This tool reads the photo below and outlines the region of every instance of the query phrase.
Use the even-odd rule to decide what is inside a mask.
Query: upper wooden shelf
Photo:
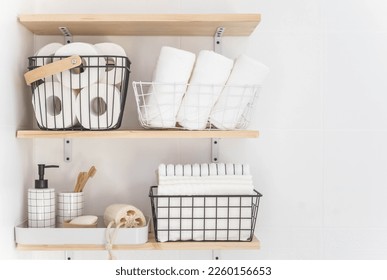
[[[174,130],[123,130],[101,131],[57,131],[35,130],[19,130],[17,133],[17,138],[257,138],[260,132],[253,130],[238,130],[230,131],[218,130],[196,131]]]
[[[214,36],[217,28],[220,27],[225,27],[224,36],[247,36],[251,34],[260,22],[260,14],[23,14],[19,16],[19,22],[36,35],[62,35],[58,27],[67,27],[72,35],[115,35],[119,36],[123,35],[138,36]]]

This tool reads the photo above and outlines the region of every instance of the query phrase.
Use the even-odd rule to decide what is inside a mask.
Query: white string
[[[113,244],[116,238],[118,233],[118,229],[126,223],[123,222],[119,223],[113,231],[113,233],[109,235],[111,227],[116,223],[113,221],[111,221],[107,227],[105,233],[106,240],[107,242],[105,246],[105,247],[108,252],[109,256],[109,260],[113,260],[117,258],[113,255],[112,249],[113,251]]]

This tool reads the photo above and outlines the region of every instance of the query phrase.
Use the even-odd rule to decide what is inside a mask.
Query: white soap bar
[[[73,219],[68,223],[72,224],[85,225],[90,225],[96,223],[98,219],[98,217],[93,215],[83,215],[85,216],[80,216]]]

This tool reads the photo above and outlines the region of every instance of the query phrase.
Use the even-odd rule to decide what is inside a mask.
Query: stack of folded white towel
[[[189,164],[183,165],[161,164],[158,169],[158,186],[157,195],[166,197],[158,197],[156,205],[157,213],[157,236],[159,241],[194,240],[198,241],[207,240],[246,240],[250,238],[252,225],[252,208],[254,189],[249,166],[244,164],[205,163],[203,164]]]
[[[210,124],[220,129],[237,129],[239,125],[247,107],[256,95],[257,87],[261,86],[269,71],[267,66],[245,55],[241,55],[235,61],[212,51],[202,50],[196,58],[194,53],[170,47],[162,47],[153,75],[152,85],[146,94],[145,103],[141,110],[141,114],[150,127],[169,128],[174,128],[178,126],[191,130],[203,130]]]

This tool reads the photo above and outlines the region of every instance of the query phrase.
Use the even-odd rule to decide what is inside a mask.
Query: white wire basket
[[[249,125],[252,112],[257,100],[260,89],[259,85],[232,86],[226,85],[171,84],[139,81],[141,82],[133,82],[133,86],[137,107],[140,124],[145,128],[162,129],[203,130],[229,130],[246,129]]]

